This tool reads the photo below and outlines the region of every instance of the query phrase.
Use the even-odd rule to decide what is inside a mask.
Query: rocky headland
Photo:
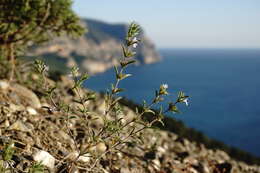
[[[86,26],[87,30],[86,34],[82,36],[78,39],[73,39],[66,37],[61,37],[40,46],[33,46],[30,51],[27,55],[31,57],[41,57],[50,64],[54,64],[53,69],[58,63],[65,67],[71,67],[76,65],[80,67],[82,71],[85,71],[91,74],[101,73],[114,66],[118,64],[118,59],[122,57],[122,44],[125,39],[126,34],[128,26],[125,24],[111,24],[100,21],[88,19],[82,19],[82,25]],[[151,40],[147,37],[143,30],[138,38],[142,40],[136,51],[136,58],[139,64],[148,64],[156,62],[161,59],[154,45]]]

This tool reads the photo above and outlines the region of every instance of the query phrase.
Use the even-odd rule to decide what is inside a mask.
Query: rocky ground
[[[52,102],[44,97],[38,85],[34,82],[24,82],[19,84],[15,82],[10,83],[6,80],[0,80],[0,114],[1,118],[0,125],[0,147],[2,154],[6,143],[14,142],[15,153],[12,159],[12,164],[7,166],[12,167],[18,172],[27,172],[31,164],[35,162],[41,162],[46,168],[46,172],[89,172],[94,162],[93,156],[108,151],[106,143],[98,143],[90,152],[78,157],[75,144],[75,140],[84,141],[87,134],[77,119],[68,124],[70,130],[69,134],[65,127],[64,122],[64,114],[58,110],[50,110]],[[143,133],[143,143],[138,145],[129,144],[120,150],[108,152],[102,156],[97,164],[91,171],[99,173],[105,173],[109,172],[114,173],[215,173],[255,173],[260,172],[260,166],[256,165],[252,166],[234,160],[228,156],[225,152],[218,150],[212,150],[205,148],[203,144],[194,143],[179,137],[175,134],[157,129],[146,129]],[[58,88],[55,95],[61,100],[74,106],[78,105],[73,101],[73,94],[69,89],[72,85],[71,81],[63,77],[58,83]],[[88,108],[92,113],[95,118],[90,125],[93,129],[97,128],[103,124],[99,114],[104,112],[105,107],[103,98],[98,96],[96,100],[88,104]],[[124,107],[124,115],[129,119],[134,116],[134,112]],[[32,76],[36,80],[38,76]],[[74,140],[73,136],[77,137]]]

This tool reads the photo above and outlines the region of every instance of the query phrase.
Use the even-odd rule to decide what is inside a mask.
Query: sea
[[[138,103],[142,103],[144,99],[149,103],[153,97],[155,91],[162,84],[168,84],[168,90],[170,94],[165,101],[164,107],[167,107],[167,103],[176,99],[177,91],[182,91],[189,96],[189,105],[180,105],[181,114],[169,114],[167,115],[183,121],[189,127],[195,128],[210,137],[221,141],[228,145],[240,148],[260,157],[260,49],[161,49],[159,51],[162,57],[161,61],[155,64],[134,66],[129,67],[126,72],[133,75],[120,83],[120,87],[126,89],[121,95]],[[104,73],[93,76],[85,82],[84,86],[96,91],[106,91],[115,80],[114,70],[112,69]]]

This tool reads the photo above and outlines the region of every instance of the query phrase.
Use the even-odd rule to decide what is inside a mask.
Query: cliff
[[[118,63],[117,59],[121,57],[122,53],[122,49],[121,45],[124,41],[127,29],[127,24],[110,24],[100,21],[87,19],[83,19],[82,24],[87,27],[88,32],[84,35],[78,39],[74,40],[67,37],[58,38],[46,44],[44,44],[38,47],[34,46],[32,47],[30,53],[27,55],[32,56],[43,57],[47,62],[50,61],[63,64],[69,67],[77,65],[83,70],[91,74],[99,73],[103,72],[112,67]],[[145,34],[143,31],[140,35],[140,38],[142,41],[136,52],[136,58],[139,64],[147,64],[156,62],[160,60],[160,56],[156,50],[154,45]]]

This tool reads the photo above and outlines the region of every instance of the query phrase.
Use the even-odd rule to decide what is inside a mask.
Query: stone
[[[5,81],[2,81],[1,79],[0,84],[0,88],[1,90],[5,90],[9,88],[9,83]]]
[[[24,109],[25,108],[21,105],[16,105],[11,103],[9,106],[10,113],[11,112],[23,111]]]
[[[88,163],[89,162],[91,157],[90,153],[87,153],[83,155],[78,158],[78,161],[85,163]]]
[[[229,155],[225,152],[220,150],[217,150],[216,152],[216,156],[217,154],[220,158],[221,159],[226,160],[226,161],[230,160],[230,159]]]
[[[8,128],[10,126],[10,122],[6,119],[4,123],[5,128]]]
[[[95,153],[101,154],[107,150],[107,145],[106,147],[105,143],[101,142],[97,144],[97,145],[90,148],[90,152]]]
[[[107,149],[107,145],[106,147],[105,143],[101,142],[97,144],[96,147],[97,152],[102,153],[106,151]]]
[[[159,157],[161,157],[166,153],[166,149],[160,146],[157,148],[157,153]]]
[[[52,155],[45,151],[41,150],[40,150],[36,152],[33,156],[34,161],[39,162],[40,162],[45,166],[51,169],[54,169],[55,163],[55,159]]]
[[[29,114],[32,115],[37,115],[38,114],[36,110],[35,109],[31,107],[27,107],[26,109]]]
[[[76,151],[70,153],[66,156],[66,160],[67,159],[71,161],[75,161],[77,158],[77,161],[85,163],[88,163],[89,162],[91,157],[90,153],[87,153],[81,156],[78,155],[80,154]]]
[[[9,128],[9,130],[15,130],[25,132],[29,132],[30,130],[24,123],[19,120],[16,121],[16,122],[12,124]]]
[[[71,161],[74,161],[78,158],[79,154],[77,151],[75,151],[70,153],[66,156],[66,160],[67,159]]]
[[[153,161],[152,159],[152,162],[154,166],[154,167],[158,172],[160,169],[161,165],[159,160],[158,159],[154,159]]]
[[[13,94],[15,93],[16,95],[12,97],[16,97],[15,98],[18,96],[20,100],[22,100],[26,102],[27,104],[33,108],[37,109],[41,108],[41,104],[38,97],[37,98],[36,94],[27,88],[18,84],[14,84],[11,88],[14,93]]]

